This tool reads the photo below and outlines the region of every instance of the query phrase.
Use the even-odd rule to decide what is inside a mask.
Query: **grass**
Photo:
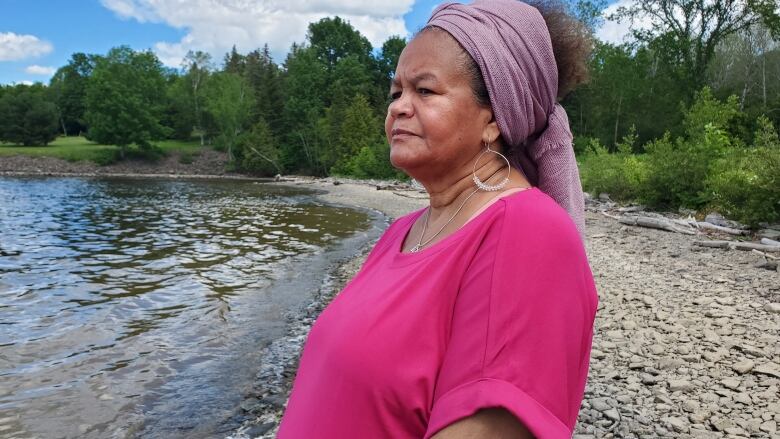
[[[24,155],[34,157],[52,157],[72,161],[88,160],[101,164],[107,164],[109,158],[115,156],[119,147],[112,145],[103,145],[92,142],[83,137],[59,137],[47,146],[24,146],[4,143],[0,143],[0,157],[18,155]],[[197,141],[164,140],[153,143],[161,148],[166,153],[178,152],[191,157],[198,154],[202,147]]]

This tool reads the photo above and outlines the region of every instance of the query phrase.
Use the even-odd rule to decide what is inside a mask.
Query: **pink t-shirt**
[[[314,322],[305,345],[291,395],[276,438],[283,439],[403,438],[426,439],[452,423],[488,407],[504,407],[514,414],[537,438],[564,438],[572,435],[583,396],[588,369],[593,327],[598,298],[586,254],[576,227],[564,209],[537,187],[501,198],[449,236],[416,253],[401,253],[402,241],[424,208],[397,219],[384,233],[357,274]]]

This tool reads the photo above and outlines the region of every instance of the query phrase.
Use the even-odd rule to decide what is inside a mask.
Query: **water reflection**
[[[265,290],[297,258],[320,251],[329,244],[368,226],[368,218],[363,213],[317,204],[306,191],[242,182],[51,179],[0,179],[0,413],[0,435],[40,435],[44,437],[106,437],[109,432],[138,428],[131,419],[167,392],[187,393],[186,384],[170,390],[171,377],[209,368],[238,348],[248,327],[261,332],[263,319],[280,321],[281,306],[271,301]]]

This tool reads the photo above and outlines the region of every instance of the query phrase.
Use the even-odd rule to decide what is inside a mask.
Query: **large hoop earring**
[[[491,150],[489,142],[484,142],[486,146],[486,150],[481,153],[477,158],[474,164],[473,172],[472,178],[477,187],[485,191],[495,191],[499,190],[503,188],[508,184],[509,180],[509,176],[511,172],[511,166],[508,160],[504,155],[497,151]],[[488,152],[500,155],[506,161],[507,165],[507,175],[499,184],[495,185],[490,185],[483,182],[477,177],[476,172],[476,168],[481,156]]]

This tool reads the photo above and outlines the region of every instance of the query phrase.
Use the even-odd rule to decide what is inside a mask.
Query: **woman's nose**
[[[413,108],[410,101],[408,97],[408,93],[401,93],[399,97],[393,100],[390,104],[388,108],[388,112],[392,118],[406,117],[410,117],[413,113]]]

